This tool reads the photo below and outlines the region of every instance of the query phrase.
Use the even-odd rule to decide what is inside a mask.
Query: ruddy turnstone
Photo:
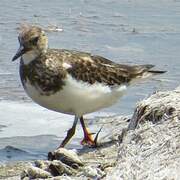
[[[84,138],[82,142],[93,146],[95,143],[90,133],[86,127],[83,119],[83,115],[93,112],[112,105],[121,97],[127,88],[133,81],[150,75],[164,73],[165,71],[150,70],[154,65],[135,65],[133,66],[115,63],[103,57],[84,52],[74,51],[75,50],[53,49],[48,48],[48,39],[45,33],[41,28],[36,26],[27,25],[22,27],[18,38],[20,45],[20,47],[13,59],[13,61],[21,57],[20,62],[20,75],[23,87],[28,95],[38,104],[48,109],[63,113],[70,114],[75,116],[73,126],[68,130],[67,135],[59,147],[64,147],[74,134],[78,120],[79,118],[83,129],[84,134]]]

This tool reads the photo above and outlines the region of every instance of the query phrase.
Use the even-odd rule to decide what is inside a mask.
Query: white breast
[[[87,83],[80,81],[78,81],[73,78],[69,75],[68,75],[66,79],[65,86],[58,92],[54,94],[47,96],[41,95],[39,91],[27,81],[25,84],[26,88],[25,89],[28,95],[36,102],[42,106],[52,110],[64,113],[71,114],[75,114],[79,116],[84,115],[82,114],[90,113],[109,106],[113,104],[117,101],[119,97],[123,95],[124,91],[126,90],[126,86],[124,85],[120,86],[116,88],[112,89],[109,87],[98,83],[91,85]]]
[[[32,61],[38,57],[36,56],[38,56],[36,52],[32,50],[33,51],[28,51],[24,54],[22,56],[23,62],[25,65],[30,63]]]

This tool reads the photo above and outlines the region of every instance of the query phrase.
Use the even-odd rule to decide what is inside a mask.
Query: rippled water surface
[[[115,114],[131,114],[137,101],[146,97],[150,94],[157,90],[163,90],[172,89],[179,85],[180,69],[180,1],[170,0],[161,0],[157,1],[153,0],[146,1],[140,0],[135,1],[115,0],[101,0],[97,1],[79,0],[70,1],[62,0],[55,0],[51,1],[47,0],[39,1],[41,0],[1,0],[0,3],[0,107],[0,161],[4,161],[39,158],[45,157],[46,153],[57,146],[65,135],[68,128],[72,125],[73,117],[47,110],[35,104],[26,96],[20,83],[18,71],[18,61],[12,63],[11,60],[18,47],[17,34],[17,28],[20,23],[26,22],[40,25],[46,29],[49,26],[56,26],[64,30],[61,32],[48,32],[49,42],[49,46],[53,48],[64,48],[85,51],[100,55],[120,63],[141,64],[155,64],[157,69],[168,70],[165,75],[157,76],[150,80],[139,84],[130,88],[124,97],[115,105],[110,108],[91,114],[87,116],[90,120],[96,116],[100,117]],[[80,147],[78,142],[83,135],[79,127],[77,133],[69,147]],[[97,128],[90,123],[90,128],[96,132]]]

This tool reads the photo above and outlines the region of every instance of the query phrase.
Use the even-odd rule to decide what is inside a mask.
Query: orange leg
[[[97,145],[95,140],[93,139],[92,134],[93,133],[90,133],[88,129],[86,127],[84,121],[83,116],[80,117],[80,122],[83,129],[84,134],[84,138],[81,142],[82,145],[96,146]]]

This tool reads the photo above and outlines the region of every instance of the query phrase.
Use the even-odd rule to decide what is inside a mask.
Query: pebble
[[[88,177],[95,178],[100,178],[105,175],[105,173],[99,169],[98,168],[94,168],[90,166],[88,166],[84,168],[84,175]]]
[[[57,176],[65,174],[68,175],[73,175],[77,173],[76,170],[75,170],[69,166],[68,166],[60,161],[56,160],[54,160],[54,162],[53,160],[49,166],[49,169],[53,176]]]
[[[77,168],[77,166],[81,166],[85,165],[83,163],[78,156],[77,153],[72,150],[68,150],[64,148],[60,148],[56,150],[51,154],[51,158],[49,159],[53,160],[54,159],[59,160],[64,163],[72,167]]]
[[[44,170],[37,167],[32,166],[30,167],[26,170],[22,172],[21,177],[21,179],[25,180],[27,176],[28,177],[31,179],[42,178],[44,178],[42,179],[52,177],[52,175],[48,172]]]

